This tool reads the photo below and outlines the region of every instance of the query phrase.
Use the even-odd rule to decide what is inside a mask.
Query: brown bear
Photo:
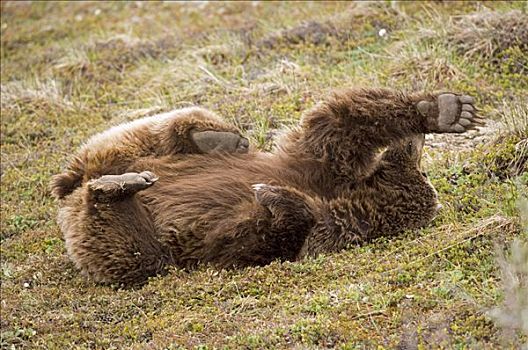
[[[241,267],[267,264],[274,260],[296,260],[326,252],[333,252],[383,236],[391,236],[408,229],[424,226],[432,220],[439,207],[436,192],[419,168],[425,133],[460,133],[482,124],[483,120],[475,116],[472,97],[452,93],[430,94],[407,94],[386,89],[349,89],[337,92],[304,114],[299,125],[278,140],[276,148],[270,153],[250,151],[247,140],[213,113],[199,108],[186,109],[143,119],[116,127],[90,138],[63,174],[56,175],[52,182],[53,193],[60,199],[58,221],[64,234],[68,254],[79,269],[96,281],[106,283],[140,284],[172,265],[187,269],[203,263],[222,268]]]

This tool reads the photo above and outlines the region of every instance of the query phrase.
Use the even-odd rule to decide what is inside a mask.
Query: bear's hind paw
[[[193,132],[191,136],[192,139],[201,152],[206,153],[220,152],[227,153],[248,153],[249,147],[249,143],[248,139],[232,132],[223,131],[207,130],[208,131]]]
[[[476,110],[474,106],[474,98],[466,95],[458,95],[451,93],[443,93],[438,95],[436,101],[419,101],[416,107],[421,114],[427,117],[429,131],[443,133],[462,133],[466,131],[471,130],[484,125],[485,120],[476,115]]]

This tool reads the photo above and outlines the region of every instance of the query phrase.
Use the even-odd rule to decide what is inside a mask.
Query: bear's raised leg
[[[84,145],[68,166],[64,173],[54,176],[52,183],[53,194],[58,198],[63,198],[85,182],[103,175],[118,174],[125,172],[129,165],[139,158],[148,157],[155,157],[178,154],[207,153],[217,152],[224,153],[247,153],[249,148],[249,142],[232,126],[225,123],[216,114],[201,108],[188,108],[150,117],[146,117],[132,122],[119,125],[94,136]]]
[[[302,118],[300,130],[291,133],[282,147],[287,153],[302,157],[313,157],[322,162],[326,170],[334,176],[336,184],[356,182],[370,175],[375,168],[377,155],[380,148],[388,146],[394,142],[406,137],[422,133],[458,133],[475,128],[483,123],[483,119],[476,117],[472,97],[450,93],[434,94],[408,94],[385,89],[353,89],[338,92],[306,113]]]
[[[156,230],[149,211],[133,193],[147,186],[146,182],[152,180],[152,173],[130,174],[119,176],[103,177],[84,185],[65,199],[64,204],[59,211],[59,223],[64,234],[67,250],[71,259],[82,272],[97,282],[106,283],[121,283],[127,285],[143,284],[149,277],[164,273],[167,266],[173,263],[169,250],[155,238]]]
[[[437,193],[420,169],[420,160],[424,140],[423,135],[418,135],[404,139],[391,145],[382,156],[373,174],[358,185],[355,190],[338,198],[323,202],[316,213],[317,221],[306,240],[299,257],[312,256],[326,252],[333,252],[341,250],[348,246],[360,244],[382,236],[393,236],[407,229],[413,229],[421,227],[427,224],[433,219],[440,207],[437,198]]]

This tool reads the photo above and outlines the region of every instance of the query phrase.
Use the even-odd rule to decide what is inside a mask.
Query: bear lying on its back
[[[435,191],[419,168],[425,132],[463,132],[481,124],[483,120],[474,116],[473,98],[449,93],[439,94],[404,94],[396,91],[376,89],[355,89],[338,92],[306,113],[299,126],[280,139],[272,153],[250,151],[247,140],[213,113],[199,108],[180,110],[115,127],[90,139],[63,174],[55,175],[52,184],[53,193],[60,199],[59,222],[65,237],[68,254],[81,271],[99,282],[137,284],[173,265],[188,269],[200,263],[209,263],[221,268],[268,264],[275,259],[294,260],[324,252],[332,252],[382,236],[394,235],[406,229],[421,227],[431,221],[439,206]]]

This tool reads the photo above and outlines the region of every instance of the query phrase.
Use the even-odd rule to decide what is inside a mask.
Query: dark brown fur
[[[67,172],[54,178],[54,192],[61,200],[59,219],[70,257],[83,272],[101,282],[142,283],[150,276],[163,272],[168,264],[190,269],[200,263],[209,263],[221,268],[263,265],[276,259],[294,260],[324,252],[336,251],[377,237],[394,235],[406,229],[423,226],[433,218],[437,209],[436,193],[419,169],[424,132],[461,132],[460,123],[466,124],[464,130],[474,127],[481,120],[471,117],[469,125],[460,114],[472,108],[467,96],[420,94],[409,95],[389,90],[363,89],[338,92],[305,114],[298,128],[285,135],[272,153],[250,152],[246,154],[219,152],[205,154],[175,145],[192,144],[187,133],[178,133],[160,140],[161,153],[153,152],[143,138],[148,132],[140,131],[132,141],[103,144],[95,153],[86,147]],[[138,173],[149,170],[160,179],[137,192],[126,190],[129,174],[118,184],[97,177],[107,174]],[[186,129],[215,130],[207,119],[194,118]],[[104,201],[96,191],[107,186],[120,190],[118,197],[110,190]],[[63,179],[76,174],[75,185],[63,186]],[[437,100],[452,101],[451,110],[447,111]],[[178,130],[179,119],[171,120],[171,130]],[[220,130],[233,130],[215,119]]]

